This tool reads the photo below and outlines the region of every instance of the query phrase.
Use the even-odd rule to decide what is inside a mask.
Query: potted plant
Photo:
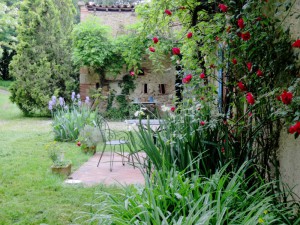
[[[80,132],[78,139],[77,146],[81,147],[82,151],[86,153],[93,154],[97,153],[96,152],[96,148],[98,143],[102,140],[102,136],[101,132],[97,128],[90,125],[85,125],[85,126]]]
[[[46,145],[46,149],[48,152],[49,156],[53,163],[51,167],[52,174],[53,173],[69,176],[71,172],[71,161],[64,158],[64,153],[59,147],[57,144],[57,142],[53,141],[55,142],[49,143],[50,144]]]

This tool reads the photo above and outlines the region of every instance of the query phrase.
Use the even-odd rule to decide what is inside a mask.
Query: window
[[[146,94],[148,93],[148,89],[147,84],[144,84],[143,89],[143,93]]]
[[[159,84],[159,93],[161,94],[165,94],[166,92],[165,84]]]

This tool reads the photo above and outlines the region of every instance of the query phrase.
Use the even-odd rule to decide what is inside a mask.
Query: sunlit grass
[[[50,171],[51,162],[44,147],[49,142],[53,141],[53,135],[51,131],[51,120],[48,118],[25,118],[15,105],[11,104],[8,98],[9,94],[2,91],[0,94],[0,224],[39,224],[43,223],[50,224],[68,224],[72,223],[78,211],[88,210],[83,204],[90,202],[95,198],[95,191],[105,188],[100,186],[87,188],[80,186],[68,186],[63,183],[64,178],[53,174]],[[81,152],[79,148],[74,143],[59,143],[60,147],[65,151],[65,158],[72,160],[73,170],[77,168],[90,157]]]

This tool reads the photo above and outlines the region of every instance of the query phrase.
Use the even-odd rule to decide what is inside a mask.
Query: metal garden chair
[[[110,148],[110,171],[112,171],[114,159],[114,154],[119,154],[121,157],[123,166],[125,165],[125,161],[124,159],[128,157],[126,155],[125,157],[124,147],[129,144],[128,138],[125,132],[119,132],[123,135],[117,135],[114,131],[110,129],[108,124],[106,120],[102,117],[101,118],[100,114],[94,122],[95,125],[99,130],[101,134],[103,143],[104,145],[102,151],[101,151],[99,160],[97,166],[98,168],[100,163],[107,146],[111,147]],[[120,152],[116,152],[116,147],[118,147]],[[129,157],[128,160],[129,162]]]

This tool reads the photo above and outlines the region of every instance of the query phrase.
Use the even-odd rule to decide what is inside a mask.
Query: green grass
[[[7,90],[8,90],[11,85],[13,82],[14,81],[8,81],[0,80],[0,88]]]
[[[39,224],[43,223],[48,224],[67,224],[74,223],[73,219],[77,217],[77,211],[89,211],[85,203],[92,202],[95,197],[95,192],[107,188],[102,186],[98,186],[87,188],[80,186],[68,186],[63,183],[64,178],[56,175],[53,175],[50,170],[51,162],[44,147],[47,143],[53,141],[53,135],[51,131],[50,119],[44,118],[24,118],[22,114],[15,105],[9,102],[7,93],[0,92],[0,224]],[[90,157],[81,152],[79,148],[73,143],[59,143],[65,152],[65,157],[71,160],[73,165],[73,171]]]

